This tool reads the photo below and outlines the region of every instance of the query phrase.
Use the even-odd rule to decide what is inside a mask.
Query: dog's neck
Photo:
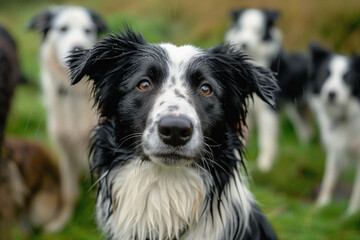
[[[44,43],[42,47],[41,52],[40,59],[43,70],[46,69],[52,76],[52,78],[61,79],[69,79],[68,71],[63,64],[60,63],[56,54],[55,48],[52,44],[48,43]]]
[[[112,190],[111,190],[113,210],[112,218],[113,230],[117,231],[115,236],[123,236],[125,240],[130,236],[140,239],[159,239],[178,238],[186,229],[190,228],[199,221],[200,211],[203,211],[205,190],[204,180],[199,174],[196,169],[184,166],[178,167],[171,167],[161,166],[148,161],[143,162],[139,159],[114,171],[107,177],[111,179],[112,185]],[[100,215],[98,216],[98,221],[103,222]],[[102,209],[98,209],[98,213],[102,211]],[[138,236],[133,236],[135,232]]]

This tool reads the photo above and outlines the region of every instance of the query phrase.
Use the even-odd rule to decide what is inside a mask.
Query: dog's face
[[[36,29],[43,34],[43,41],[49,44],[51,44],[54,49],[57,60],[65,66],[66,64],[66,57],[73,51],[87,49],[94,45],[97,40],[99,32],[103,31],[105,29],[105,25],[102,19],[95,13],[87,9],[79,7],[55,7],[41,13],[33,18],[29,23],[28,28],[31,29]]]
[[[278,52],[281,45],[281,36],[280,31],[276,28],[275,24],[279,14],[277,11],[269,10],[247,9],[241,9],[243,10],[233,11],[232,16],[234,25],[228,32],[226,35],[226,39],[229,43],[237,45],[241,49],[256,58],[267,57],[274,55],[274,52]]]
[[[181,165],[191,165],[195,162],[200,162],[206,154],[207,148],[225,141],[227,132],[234,134],[245,119],[247,98],[255,93],[270,104],[274,104],[273,93],[276,88],[276,84],[271,73],[264,69],[253,66],[246,61],[246,57],[230,47],[222,45],[208,50],[203,50],[190,46],[177,47],[170,44],[153,45],[146,42],[142,37],[128,29],[126,33],[110,37],[98,43],[91,50],[74,53],[70,59],[69,63],[74,84],[80,80],[84,75],[88,75],[93,82],[95,99],[102,116],[108,119],[115,119],[115,133],[117,145],[135,148],[138,156],[142,156],[145,161],[149,160],[157,164],[176,166]]]
[[[325,106],[341,108],[346,106],[350,101],[351,98],[355,97],[360,98],[360,57],[355,55],[350,57],[334,54],[316,45],[311,45],[312,65],[312,93],[320,97],[320,99]]]

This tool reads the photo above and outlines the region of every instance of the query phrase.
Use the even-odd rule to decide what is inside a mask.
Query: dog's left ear
[[[239,124],[239,116],[244,122],[246,115],[247,99],[252,98],[254,93],[271,106],[275,108],[275,92],[279,90],[276,80],[271,71],[254,65],[249,62],[251,59],[246,55],[238,50],[234,46],[228,45],[220,45],[208,50],[210,57],[209,61],[211,65],[212,69],[217,69],[217,71],[213,71],[214,76],[225,85],[225,97],[224,101],[228,110],[229,108],[233,116],[232,124]]]
[[[44,38],[45,38],[47,33],[51,27],[51,22],[55,14],[55,11],[52,9],[48,9],[44,11],[33,17],[28,23],[26,27],[29,30],[36,30],[41,33],[42,33]]]
[[[88,11],[91,17],[97,28],[98,35],[99,34],[103,32],[108,30],[108,28],[103,18],[98,14],[94,11],[90,9],[88,9]]]
[[[272,25],[276,24],[275,23],[278,19],[280,15],[280,12],[276,10],[268,9],[264,10],[263,10],[266,16],[266,17],[268,24]]]
[[[231,13],[230,13],[233,23],[236,23],[238,19],[243,13],[243,12],[248,9],[244,8],[242,9],[240,9],[231,11]]]

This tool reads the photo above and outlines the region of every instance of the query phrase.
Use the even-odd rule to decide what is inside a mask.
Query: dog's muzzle
[[[182,146],[189,142],[192,136],[193,132],[193,126],[190,120],[184,116],[164,116],[158,123],[158,133],[160,138],[165,144],[170,145],[175,147],[180,146]]]

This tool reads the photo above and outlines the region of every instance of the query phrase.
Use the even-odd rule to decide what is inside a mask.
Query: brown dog
[[[59,223],[57,217],[61,215],[62,207],[62,203],[60,191],[60,183],[58,169],[53,156],[49,153],[45,147],[36,142],[19,138],[9,137],[4,139],[3,155],[3,159],[6,159],[6,167],[9,173],[8,184],[10,187],[10,195],[1,195],[0,198],[12,199],[13,203],[13,212],[20,221],[24,230],[31,231],[31,227],[43,228],[46,231],[60,230],[58,229],[52,229],[52,225],[56,224],[62,227],[65,223]]]
[[[20,219],[26,230],[30,230],[32,226],[40,227],[47,231],[56,231],[61,229],[65,224],[67,220],[61,217],[64,210],[63,198],[60,193],[60,185],[58,169],[53,157],[43,146],[35,142],[18,138],[8,138],[4,135],[6,124],[6,120],[11,104],[12,96],[16,85],[22,77],[19,68],[19,64],[14,40],[4,28],[0,26],[0,240],[5,239],[11,239],[10,229],[15,220]]]
[[[7,168],[8,164],[5,158],[3,158],[3,140],[6,123],[6,119],[10,108],[11,100],[17,80],[17,76],[19,75],[19,66],[16,51],[16,46],[14,41],[7,31],[2,27],[0,25],[0,239],[7,239],[8,235],[6,234],[13,219],[15,206],[13,199],[9,196],[12,190],[9,184],[9,179],[11,175]]]

